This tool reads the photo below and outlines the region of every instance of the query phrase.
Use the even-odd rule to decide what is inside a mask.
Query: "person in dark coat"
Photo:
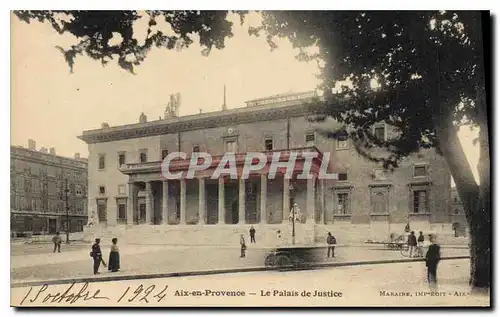
[[[109,257],[108,266],[108,270],[112,272],[118,272],[120,268],[120,260],[119,249],[117,245],[118,238],[113,238],[110,252]]]
[[[255,233],[256,231],[252,225],[249,231],[250,237],[250,242],[252,243],[256,243],[255,240]]]
[[[91,256],[93,259],[93,268],[94,274],[99,274],[98,270],[101,263],[102,261],[103,266],[106,267],[106,263],[104,261],[102,257],[102,254],[100,246],[100,239],[96,237],[95,242],[92,246]]]
[[[410,258],[414,256],[416,252],[417,246],[417,241],[414,230],[412,231],[408,237],[409,255]]]
[[[57,232],[55,236],[54,236],[52,240],[54,245],[54,248],[53,253],[55,253],[57,248],[58,253],[62,252],[61,251],[61,247],[62,239],[59,232]]]
[[[419,257],[423,257],[423,251],[424,243],[425,239],[422,231],[420,231],[419,234],[418,241],[417,239],[418,245],[418,255]]]
[[[435,241],[435,236],[430,235],[430,241],[431,243],[426,254],[425,259],[427,270],[428,283],[432,287],[437,286],[437,266],[440,260],[440,247]]]
[[[328,246],[327,257],[328,259],[330,257],[330,253],[332,258],[335,257],[334,253],[336,241],[335,237],[330,233],[332,232],[328,232],[327,237],[327,242]]]

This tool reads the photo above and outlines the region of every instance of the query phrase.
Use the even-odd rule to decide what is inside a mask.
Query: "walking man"
[[[255,233],[256,231],[252,225],[249,231],[250,237],[250,242],[252,243],[256,243],[255,240]]]
[[[410,258],[414,256],[416,252],[417,246],[417,241],[414,230],[412,231],[408,237],[409,255]]]
[[[334,236],[332,236],[331,232],[328,232],[327,239],[328,249],[327,254],[327,258],[329,258],[331,253],[331,257],[333,258],[335,257],[334,252],[335,248],[336,240]]]
[[[429,235],[430,241],[430,245],[426,254],[425,259],[426,263],[427,271],[428,282],[431,287],[437,287],[437,266],[440,260],[440,246],[436,243],[434,235]]]
[[[102,263],[104,267],[106,267],[106,263],[104,261],[102,257],[102,254],[100,246],[100,239],[96,237],[95,242],[92,246],[92,250],[90,254],[93,259],[93,271],[95,275],[100,273],[98,272],[100,264]]]
[[[53,238],[52,240],[54,245],[53,253],[55,253],[57,248],[58,253],[62,252],[61,251],[61,247],[62,239],[59,232],[56,232],[56,234]]]

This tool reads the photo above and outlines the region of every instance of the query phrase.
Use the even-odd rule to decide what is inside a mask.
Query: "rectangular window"
[[[120,167],[125,164],[126,164],[126,160],[125,153],[119,153],[118,156],[118,166]]]
[[[101,170],[105,169],[105,156],[104,154],[100,154],[99,157],[99,170]]]
[[[270,151],[273,150],[273,140],[271,138],[267,138],[266,140],[265,138],[265,149],[266,151]]]
[[[235,153],[236,151],[236,141],[232,140],[230,141],[226,141],[226,152]]]
[[[427,205],[428,201],[427,192],[426,190],[417,190],[413,191],[413,212],[416,213],[426,213],[427,211]]]
[[[164,160],[168,155],[168,150],[166,149],[162,149],[161,155],[161,159]]]
[[[349,194],[347,193],[338,193],[337,196],[337,214],[340,215],[346,215],[350,214],[349,209]]]
[[[105,187],[104,186],[100,186],[99,189],[99,194],[105,194]]]
[[[126,205],[122,203],[121,202],[118,206],[118,220],[126,220]]]
[[[378,140],[385,141],[385,126],[374,127],[374,135]]]
[[[147,150],[140,150],[140,163],[146,163],[147,161]]]
[[[413,171],[413,177],[423,177],[427,176],[427,169],[426,165],[415,165]]]
[[[339,173],[338,176],[338,180],[341,181],[347,181],[348,179],[347,173]]]
[[[195,153],[200,152],[200,147],[198,146],[193,146],[192,152]]]
[[[313,146],[315,142],[315,136],[314,132],[310,132],[312,133],[307,133],[305,137],[306,145],[309,146]]]

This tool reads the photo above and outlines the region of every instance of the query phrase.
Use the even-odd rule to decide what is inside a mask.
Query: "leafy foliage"
[[[33,20],[50,23],[54,30],[61,34],[69,33],[75,36],[80,42],[67,49],[57,47],[64,55],[67,62],[72,70],[77,55],[85,54],[93,59],[100,60],[103,65],[117,57],[119,66],[133,73],[134,67],[140,65],[144,60],[152,47],[162,47],[168,49],[181,49],[189,46],[194,42],[192,38],[193,33],[199,35],[199,44],[204,48],[202,54],[208,54],[213,47],[220,49],[224,48],[224,40],[232,36],[232,23],[226,19],[228,11],[147,11],[139,13],[138,11],[14,11],[18,18],[28,23]],[[143,34],[134,34],[134,22],[144,17],[149,20],[144,42],[141,44]],[[173,31],[173,34],[167,34],[153,27],[162,19],[168,23]],[[113,34],[119,34],[123,40],[117,44],[112,44]],[[241,23],[246,12],[238,11],[242,18]]]
[[[484,80],[478,70],[482,65],[482,56],[478,13],[472,12],[380,12],[287,11],[283,12],[264,12],[262,26],[249,30],[250,34],[258,35],[264,33],[272,48],[277,48],[272,39],[276,37],[287,37],[295,47],[302,49],[298,57],[304,60],[318,59],[324,61],[321,74],[326,100],[326,115],[345,123],[359,153],[374,161],[382,161],[386,167],[396,167],[400,159],[422,148],[439,147],[436,136],[436,126],[446,113],[452,113],[457,123],[474,123],[477,118],[474,102],[478,87],[484,87]],[[372,131],[373,123],[384,121],[394,128],[397,136],[388,140],[377,139]],[[374,146],[388,150],[389,156],[375,157],[370,151]],[[319,47],[319,52],[307,53],[306,48],[314,45]],[[334,137],[335,132],[325,132],[327,136]],[[330,93],[333,87],[336,92]]]

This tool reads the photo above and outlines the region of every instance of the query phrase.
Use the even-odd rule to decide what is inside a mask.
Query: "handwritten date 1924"
[[[164,286],[162,289],[158,288],[154,284],[146,287],[142,284],[134,288],[129,286],[123,291],[119,293],[119,297],[116,299],[104,295],[101,289],[90,290],[89,283],[87,282],[80,287],[75,286],[76,283],[72,283],[69,287],[62,292],[51,291],[49,284],[44,284],[36,290],[31,287],[24,297],[20,304],[21,306],[25,303],[36,304],[46,304],[61,303],[74,304],[80,301],[87,302],[96,300],[101,301],[115,301],[118,303],[150,303],[150,301],[160,303],[165,297],[168,286]],[[118,294],[115,290],[111,293]]]

